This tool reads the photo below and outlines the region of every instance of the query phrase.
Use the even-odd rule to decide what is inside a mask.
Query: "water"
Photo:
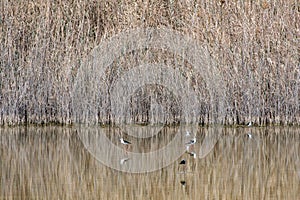
[[[0,199],[298,199],[300,192],[300,127],[286,127],[250,128],[243,127],[237,128],[217,128],[218,134],[207,128],[198,128],[197,135],[197,143],[189,149],[197,154],[197,158],[185,153],[168,166],[153,172],[143,173],[126,173],[104,165],[95,158],[86,148],[79,135],[84,129],[73,127],[62,127],[58,126],[36,127],[30,127],[0,128]],[[139,140],[128,136],[133,146],[127,151],[142,152],[148,152],[161,148],[167,144],[175,137],[174,133],[175,127],[163,128],[161,133],[149,139],[145,138]],[[119,128],[106,128],[108,138],[118,147],[123,148],[119,141],[120,133]],[[178,163],[183,159],[187,160],[185,166]],[[131,160],[127,160],[123,165],[130,165]],[[247,133],[251,133],[252,138],[247,137]],[[113,158],[119,155],[106,155]]]

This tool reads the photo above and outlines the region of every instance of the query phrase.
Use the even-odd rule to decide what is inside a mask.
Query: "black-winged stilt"
[[[124,137],[120,138],[120,142],[125,145],[125,151],[127,152],[130,144],[132,143],[128,141],[123,139],[123,138]]]
[[[131,158],[124,158],[120,160],[120,164],[122,165]]]
[[[196,143],[196,137],[193,138],[193,139],[186,143],[186,145],[192,145]]]
[[[247,132],[247,136],[249,139],[253,139],[251,138],[253,137],[250,131],[248,134]]]
[[[125,145],[127,145],[132,144],[130,142],[125,140],[122,138],[120,138],[120,142]]]
[[[184,186],[186,185],[186,181],[180,181],[181,185]]]
[[[194,158],[198,157],[197,156],[195,152],[188,152],[188,154]]]
[[[186,163],[187,162],[183,159],[182,159],[179,164],[181,165],[185,165]]]

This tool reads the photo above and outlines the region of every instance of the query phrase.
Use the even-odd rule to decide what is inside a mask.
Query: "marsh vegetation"
[[[77,99],[77,101],[89,101],[90,105],[96,105],[89,119],[93,121],[106,124],[114,122],[115,118],[111,113],[110,90],[119,74],[140,63],[163,62],[178,67],[191,86],[197,89],[201,105],[199,111],[198,121],[203,124],[219,123],[224,124],[241,124],[251,121],[258,125],[275,124],[300,124],[300,110],[299,97],[300,87],[299,38],[300,7],[298,0],[252,1],[175,1],[171,0],[147,1],[83,1],[79,0],[63,1],[40,0],[34,1],[14,1],[2,0],[0,6],[0,124],[47,123],[71,124],[76,121],[76,109],[73,105],[74,95],[74,85],[78,78],[77,73],[89,57],[91,51],[103,41],[121,32],[137,28],[169,28],[191,37],[207,50],[217,72],[216,76],[220,77],[224,83],[222,88],[215,88],[222,96],[222,105],[218,104],[219,97],[210,92],[210,88],[214,87],[214,81],[203,81],[204,73],[195,73],[192,68],[181,55],[173,55],[165,49],[140,49],[123,56],[117,60],[105,71],[106,77],[103,81],[109,88],[101,94],[101,100]],[[180,97],[175,96],[163,87],[151,85],[140,89],[131,97],[128,112],[132,113],[131,123],[148,123],[152,97],[162,105],[167,116],[164,122],[169,123],[177,122],[181,120]],[[95,90],[97,86],[90,84],[89,90]]]

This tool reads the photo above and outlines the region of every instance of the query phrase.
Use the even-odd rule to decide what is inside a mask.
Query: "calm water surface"
[[[103,164],[94,157],[87,148],[79,135],[84,130],[73,127],[46,126],[48,127],[24,127],[0,128],[0,199],[155,199],[276,199],[300,199],[300,128],[295,127],[239,128],[224,128],[212,129],[200,127],[191,134],[196,134],[197,143],[190,146],[189,152],[196,152],[196,158],[190,154],[184,153],[166,167],[147,173],[128,173],[117,170]],[[138,139],[126,136],[132,143],[131,147],[125,150],[132,152],[149,152],[162,148],[175,137],[174,128],[165,128],[157,135],[151,138]],[[119,139],[121,134],[119,128],[106,128],[106,137],[119,148],[124,148]],[[107,157],[114,159],[127,155],[114,155],[108,153]],[[89,132],[85,135],[93,141],[94,135]],[[121,165],[130,166],[131,162],[130,158]],[[186,161],[185,165],[179,164],[182,159]],[[100,147],[106,145],[97,143]],[[137,163],[142,167],[144,163]],[[251,134],[251,138],[246,134]]]

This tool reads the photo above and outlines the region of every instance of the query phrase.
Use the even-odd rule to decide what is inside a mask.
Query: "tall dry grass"
[[[300,124],[299,88],[300,84],[299,37],[300,6],[298,0],[252,1],[248,0],[244,1],[168,1],[164,0],[156,1],[83,1],[79,0],[63,1],[38,0],[34,1],[13,1],[3,0],[0,4],[0,38],[1,42],[0,49],[1,53],[0,66],[0,124],[41,123],[54,122],[68,124],[74,122],[74,111],[72,107],[72,90],[78,69],[92,49],[105,39],[125,30],[138,27],[166,27],[171,28],[193,37],[207,48],[211,56],[214,60],[225,84],[221,92],[224,98],[223,111],[222,116],[218,116],[218,123],[229,124],[239,124],[251,121],[261,125],[273,123],[279,124]],[[207,97],[202,103],[200,122],[207,124],[215,122],[213,118],[215,106],[211,96],[207,93],[202,95]],[[97,121],[106,122],[113,121],[109,112],[109,106],[105,105],[104,112],[98,112]],[[147,121],[148,109],[145,102],[142,113],[142,117],[136,117],[135,121],[140,122]],[[170,121],[177,119],[178,113],[172,113],[173,117]],[[141,115],[134,111],[135,116]],[[206,89],[204,83],[202,90]],[[114,73],[109,75],[114,78]]]

